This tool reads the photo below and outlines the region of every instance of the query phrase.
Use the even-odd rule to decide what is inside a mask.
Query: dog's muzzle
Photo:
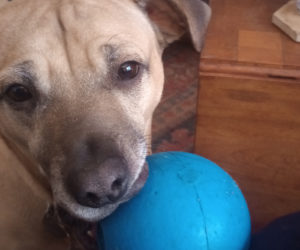
[[[125,161],[120,158],[114,157],[106,160],[97,167],[90,168],[86,169],[81,169],[72,171],[67,177],[66,182],[67,188],[76,201],[81,205],[94,208],[98,208],[117,201],[127,192],[129,179],[128,174],[128,168]]]

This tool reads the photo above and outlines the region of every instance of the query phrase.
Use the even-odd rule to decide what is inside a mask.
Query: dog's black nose
[[[118,201],[127,191],[128,178],[127,173],[127,166],[121,158],[109,158],[102,163],[98,166],[93,168],[88,169],[82,168],[79,170],[69,173],[67,177],[66,184],[71,194],[80,205],[96,208]]]

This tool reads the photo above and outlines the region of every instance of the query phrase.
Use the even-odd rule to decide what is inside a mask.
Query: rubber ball
[[[194,154],[179,152],[166,152],[152,155],[147,158],[149,169],[149,176],[145,185],[138,195],[131,200],[123,204],[111,215],[100,222],[98,228],[98,240],[101,250],[201,250],[243,250],[249,248],[251,228],[249,211],[244,197],[238,186],[228,174],[214,163],[204,158]]]

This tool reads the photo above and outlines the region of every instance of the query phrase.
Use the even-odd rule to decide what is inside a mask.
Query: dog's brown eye
[[[129,80],[135,78],[138,74],[140,70],[140,64],[138,62],[134,61],[130,61],[123,63],[120,67],[118,71],[118,75],[119,79],[124,80]]]
[[[15,102],[24,102],[32,98],[32,94],[31,93],[28,89],[28,88],[20,84],[15,84],[11,86],[6,90],[6,96],[11,100]]]

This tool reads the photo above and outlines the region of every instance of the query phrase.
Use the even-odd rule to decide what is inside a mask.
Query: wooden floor
[[[271,23],[272,13],[287,1],[281,0],[217,0],[212,1],[213,19],[209,28],[207,41],[201,57],[196,142],[196,152],[214,161],[230,173],[240,186],[246,197],[250,209],[254,231],[260,229],[276,217],[300,210],[300,45],[294,42]]]

